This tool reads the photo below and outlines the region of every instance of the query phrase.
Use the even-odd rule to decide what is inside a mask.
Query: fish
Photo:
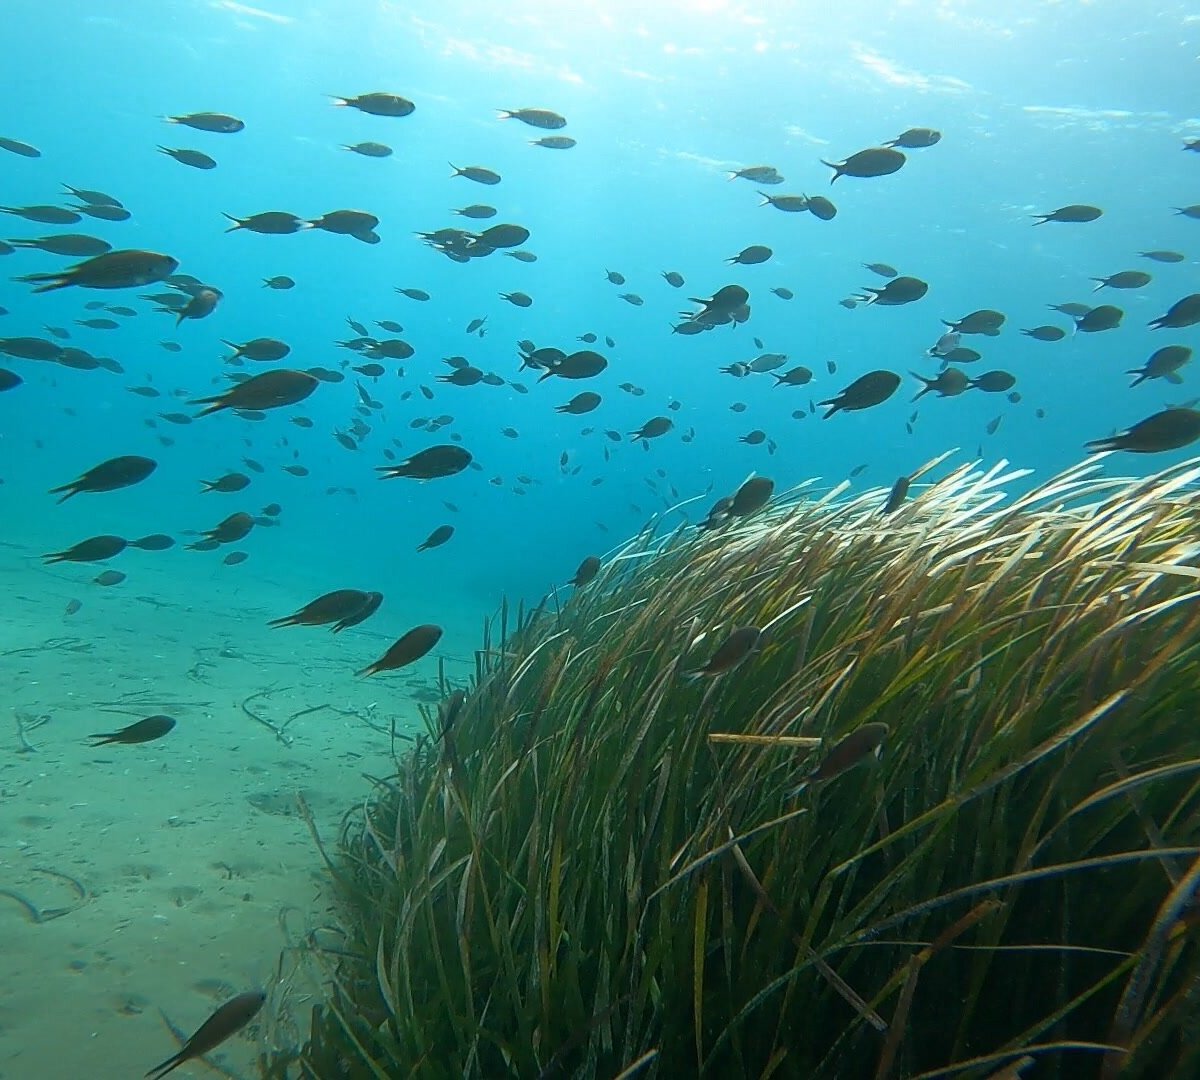
[[[601,395],[591,392],[584,392],[577,395],[565,404],[556,407],[555,412],[577,415],[581,415],[591,412],[601,404]]]
[[[1200,437],[1200,411],[1188,408],[1168,408],[1138,422],[1128,429],[1108,438],[1093,440],[1084,445],[1090,454],[1114,449],[1135,453],[1157,453],[1181,448],[1190,444]]]
[[[444,544],[450,540],[455,532],[455,528],[450,525],[441,525],[433,530],[429,535],[416,549],[419,552],[438,547]]]
[[[284,359],[291,351],[291,347],[286,343],[277,339],[269,338],[255,338],[241,344],[222,339],[222,343],[234,351],[231,356],[225,358],[227,363],[242,358],[257,362],[270,362]]]
[[[160,152],[189,167],[204,171],[208,171],[216,168],[218,163],[208,155],[196,150],[184,148],[170,148],[159,145],[157,148]]]
[[[105,587],[117,585],[126,580],[127,575],[120,571],[110,569],[102,572],[94,579],[92,583]]]
[[[286,291],[295,287],[295,280],[289,277],[281,275],[268,278],[263,280],[263,287],[278,291]]]
[[[763,245],[752,245],[742,250],[736,255],[725,260],[727,264],[756,265],[770,260],[773,255],[772,249]]]
[[[1039,341],[1050,342],[1062,340],[1066,335],[1066,331],[1057,326],[1049,325],[1043,325],[1028,329],[1021,329],[1020,333]]]
[[[516,119],[530,126],[545,130],[556,130],[566,126],[567,120],[559,114],[549,110],[537,108],[524,108],[513,110],[498,110],[500,119]]]
[[[75,562],[90,562],[107,560],[119,554],[128,546],[128,542],[120,536],[106,534],[89,538],[62,551],[43,555],[42,558],[49,564],[66,561]]]
[[[370,605],[374,596],[380,598],[370,610],[372,614],[377,609],[383,597],[379,594],[352,589],[341,589],[319,596],[290,615],[269,621],[267,625],[273,628],[292,626],[316,626],[333,623],[333,632],[339,632],[346,620],[355,616]]]
[[[212,546],[235,542],[244,538],[254,526],[254,518],[245,512],[235,512],[225,518],[214,527],[202,532],[203,541],[187,545],[188,550],[210,550]]]
[[[244,230],[264,235],[286,235],[295,233],[313,227],[307,222],[290,212],[268,211],[241,218],[225,213],[221,214],[235,224],[225,232]]]
[[[212,492],[231,493],[242,490],[250,484],[250,478],[242,473],[232,472],[226,474],[214,481],[201,481],[202,487],[202,493]]]
[[[1083,333],[1100,332],[1117,328],[1120,324],[1124,314],[1123,309],[1110,305],[1102,305],[1090,310],[1085,314],[1076,319],[1076,327],[1078,331]]]
[[[453,177],[461,176],[465,178],[484,185],[493,186],[500,183],[502,178],[499,174],[489,169],[478,166],[470,166],[459,168],[450,162],[450,167],[454,170]]]
[[[809,772],[800,785],[787,793],[789,798],[795,797],[809,785],[832,779],[846,772],[872,754],[878,751],[890,732],[889,724],[880,722],[871,722],[861,725],[834,745],[813,770]]]
[[[0,137],[0,148],[16,155],[32,159],[41,157],[41,151],[36,147],[28,143],[5,137]]]
[[[468,467],[472,461],[472,455],[462,447],[451,444],[443,444],[430,447],[417,453],[397,464],[377,467],[377,471],[383,474],[379,479],[386,479],[402,477],[421,480],[427,480],[455,475]]]
[[[1083,204],[1072,204],[1057,209],[1047,214],[1032,215],[1036,218],[1034,225],[1039,225],[1049,222],[1076,223],[1085,223],[1093,221],[1102,216],[1103,212],[1099,207]]]
[[[368,141],[355,144],[342,144],[341,149],[366,157],[380,159],[392,156],[394,150],[386,144]]]
[[[113,289],[139,287],[165,279],[178,268],[178,260],[171,256],[146,250],[128,249],[108,252],[59,272],[30,274],[16,279],[22,282],[37,284],[34,293],[43,293],[73,286],[98,289]]]
[[[1182,328],[1200,323],[1200,293],[1194,293],[1184,297],[1172,305],[1165,314],[1151,321],[1148,325],[1153,328]]]
[[[185,1062],[203,1057],[247,1025],[261,1009],[266,999],[266,994],[259,989],[238,995],[221,1005],[187,1040],[179,1051],[146,1073],[146,1080],[159,1080]]]
[[[434,648],[443,635],[442,627],[432,624],[425,624],[413,628],[396,641],[379,659],[366,666],[357,673],[359,677],[367,677],[383,672],[397,670],[420,659]]]
[[[78,479],[49,490],[51,494],[66,493],[58,500],[60,504],[80,493],[96,493],[113,491],[139,483],[153,473],[157,467],[157,461],[142,456],[128,455],[107,460],[87,470]]]
[[[601,568],[601,560],[594,556],[587,556],[579,565],[575,573],[567,583],[577,588],[581,588],[596,578]]]
[[[173,124],[185,126],[198,130],[214,133],[238,133],[245,129],[245,125],[243,121],[231,115],[212,112],[200,112],[184,115],[163,117],[165,121]]]
[[[1190,360],[1193,351],[1189,346],[1173,345],[1158,349],[1151,355],[1142,368],[1129,370],[1125,373],[1138,376],[1130,386],[1136,386],[1147,379],[1156,378],[1166,378],[1173,381],[1178,381],[1178,377],[1172,380],[1173,375]]]
[[[1143,271],[1133,270],[1127,270],[1105,277],[1089,279],[1098,283],[1094,292],[1106,287],[1124,290],[1141,288],[1148,284],[1152,281],[1152,275]]]
[[[656,416],[647,421],[637,430],[629,434],[630,441],[647,440],[660,437],[671,431],[674,426],[672,419],[662,416]]]
[[[906,148],[926,148],[936,144],[941,140],[942,134],[935,129],[925,128],[910,128],[903,132],[897,138],[881,144],[887,147],[900,146]]]
[[[725,512],[733,516],[747,516],[760,510],[768,503],[774,492],[774,481],[767,477],[753,476],[742,484],[731,498]]]
[[[334,107],[349,107],[368,114],[383,117],[401,118],[412,114],[415,110],[415,103],[400,95],[383,92],[372,92],[352,97],[344,97],[332,94]]]
[[[138,744],[158,739],[170,732],[176,725],[176,721],[167,715],[153,715],[113,732],[93,734],[87,737],[98,741],[90,745],[96,746],[112,744]]]
[[[885,370],[875,370],[855,380],[835,397],[817,403],[820,407],[831,406],[823,418],[827,419],[840,411],[855,411],[875,406],[885,401],[892,396],[900,384],[900,376]]]
[[[8,243],[18,249],[37,249],[52,254],[82,258],[99,256],[112,250],[112,245],[104,240],[84,234],[69,233],[45,237],[26,239],[10,239]]]
[[[173,538],[164,534],[151,534],[128,542],[128,546],[149,551],[157,551],[166,550],[174,546],[175,542]]]
[[[294,404],[307,398],[317,387],[318,379],[305,372],[288,369],[274,369],[240,382],[221,394],[193,400],[188,404],[208,406],[196,414],[202,417],[221,410],[266,410]]]
[[[882,508],[882,514],[890,515],[900,508],[907,496],[911,482],[909,477],[900,475],[895,482]]]
[[[745,625],[732,631],[710,657],[702,667],[683,673],[685,677],[691,680],[722,675],[732,670],[745,661],[758,646],[761,636],[759,628]]]
[[[829,162],[822,159],[821,163],[835,170],[830,180],[831,184],[842,176],[862,178],[872,178],[891,174],[899,170],[906,162],[907,158],[901,151],[885,146],[872,148],[855,153],[840,163]]]

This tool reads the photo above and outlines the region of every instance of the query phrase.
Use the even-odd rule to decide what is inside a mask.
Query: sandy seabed
[[[231,995],[258,986],[274,991],[264,1015],[280,1005],[276,976],[286,946],[332,918],[322,861],[297,804],[302,795],[325,842],[332,848],[342,816],[369,794],[368,776],[386,777],[392,769],[390,730],[407,737],[422,729],[418,703],[435,698],[438,655],[455,685],[465,685],[483,614],[479,605],[438,594],[438,614],[446,632],[435,653],[402,672],[364,680],[353,675],[426,614],[392,597],[369,623],[335,636],[323,628],[268,629],[266,620],[290,613],[318,594],[256,577],[253,560],[222,572],[242,575],[236,591],[146,568],[110,589],[92,583],[104,564],[41,566],[30,549],[0,545],[0,692],[0,1080],[137,1077],[179,1048],[163,1017],[188,1035]],[[92,747],[90,733],[113,731],[155,712],[175,717],[177,727],[157,742]],[[253,1027],[212,1056],[233,1076],[251,1078],[258,1048]],[[312,1001],[294,984],[285,1000],[303,1031]],[[211,1074],[203,1064],[179,1068],[178,1076]],[[73,597],[83,601],[75,615],[64,613]],[[279,734],[250,716],[247,709],[278,728]]]

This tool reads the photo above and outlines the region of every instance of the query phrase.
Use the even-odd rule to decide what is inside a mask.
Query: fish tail
[[[159,1080],[172,1071],[188,1059],[184,1056],[186,1052],[182,1050],[166,1060],[146,1073],[145,1076],[146,1080]]]
[[[64,561],[66,561],[66,555],[63,553],[50,553],[42,556],[46,563],[47,564],[52,564]]]
[[[1089,441],[1084,444],[1089,453],[1097,453],[1112,450],[1117,450],[1121,448],[1118,437],[1114,437]]]
[[[294,614],[289,616],[283,617],[269,621],[267,625],[274,628],[278,628],[295,625],[299,625],[299,621]]]
[[[91,744],[94,746],[104,745],[109,743],[118,741],[119,737],[119,733],[95,733],[88,736],[88,738],[99,740],[98,742]]]
[[[372,663],[355,673],[357,677],[369,677],[374,674],[379,670],[376,664]]]
[[[79,493],[80,489],[75,484],[72,483],[49,489],[48,493],[54,494],[65,492],[60,499],[57,500],[58,505],[66,501],[66,500]]]

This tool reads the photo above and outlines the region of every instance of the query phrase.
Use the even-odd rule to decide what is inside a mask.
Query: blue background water
[[[377,588],[388,594],[395,631],[439,618],[438,601],[488,612],[501,595],[535,597],[568,578],[584,555],[606,550],[673,498],[729,491],[754,469],[787,486],[816,474],[835,481],[867,463],[857,483],[882,485],[950,446],[1011,459],[1043,476],[1080,458],[1083,444],[1197,393],[1193,372],[1176,388],[1153,380],[1131,391],[1123,374],[1165,343],[1200,344],[1197,329],[1151,332],[1144,324],[1199,285],[1200,224],[1169,209],[1200,201],[1200,154],[1181,153],[1182,137],[1199,137],[1200,20],[1186,4],[1090,3],[570,3],[182,2],[63,3],[7,0],[3,11],[6,74],[1,134],[40,146],[39,161],[0,153],[0,203],[62,202],[61,183],[112,192],[133,211],[132,221],[56,228],[3,217],[5,238],[84,230],[120,246],[165,251],[226,295],[214,316],[179,327],[127,293],[69,290],[37,297],[9,278],[74,261],[26,251],[2,259],[0,335],[41,334],[44,324],[70,327],[72,343],[121,360],[126,376],[5,360],[27,383],[0,398],[0,505],[6,542],[51,551],[93,534],[205,529],[232,511],[282,503],[284,528],[251,533],[244,567],[220,567],[220,553],[126,553],[121,569],[155,558],[226,587],[247,587],[258,573],[295,584],[297,605],[333,587]],[[331,436],[355,415],[353,378],[254,424],[225,413],[181,427],[146,420],[184,405],[126,393],[128,384],[209,393],[223,373],[221,341],[274,335],[293,345],[289,366],[338,366],[347,318],[399,320],[417,355],[369,387],[388,406],[359,451],[345,451]],[[954,400],[922,399],[913,435],[905,432],[917,372],[937,371],[925,353],[947,320],[986,306],[1009,315],[1001,337],[965,339],[985,354],[970,374],[1001,367],[1017,375],[1021,404],[975,391]],[[498,255],[458,266],[419,242],[415,232],[473,224],[449,211],[479,201],[529,230],[532,266]],[[1135,267],[1155,274],[1147,289],[1099,297],[1127,309],[1121,329],[1044,344],[1020,336],[1018,327],[1070,322],[1045,304],[1089,299],[1092,278]],[[319,232],[281,237],[226,232],[222,215],[289,209],[306,218],[352,206],[380,216],[378,247]],[[572,348],[585,331],[614,337],[608,372],[588,384],[518,375],[515,340]],[[393,435],[408,454],[457,431],[483,469],[423,485],[373,476]],[[913,127],[938,127],[945,137],[887,178],[836,182],[823,165]],[[156,457],[161,467],[144,485],[55,507],[45,491],[107,457],[134,452]],[[685,301],[736,281],[752,292],[749,325],[685,339],[669,332]],[[905,374],[902,390],[881,408],[828,420],[790,416],[878,366]],[[753,183],[725,181],[729,168],[772,163],[788,178],[771,194],[828,194],[841,211],[833,222],[761,208]],[[860,263],[883,261],[931,282],[928,297],[905,308],[844,310],[837,301],[876,279]],[[817,373],[810,387],[776,389],[769,375],[735,381],[718,368],[756,355],[754,336]],[[497,118],[496,109],[530,106],[562,112],[578,147],[561,152],[528,145],[545,132]],[[442,387],[432,380],[452,353],[531,386],[523,397],[506,386]],[[396,120],[330,107],[330,97],[379,90],[407,95],[415,114]],[[163,124],[162,115],[225,110],[246,120],[244,133],[218,136]],[[241,495],[199,495],[199,482],[238,468],[246,455],[267,467]],[[75,327],[92,298],[142,309],[115,332]],[[648,447],[608,442],[602,429],[629,432],[659,413],[673,417],[677,429]],[[1095,224],[1031,226],[1030,215],[1078,201],[1105,208]],[[218,159],[217,170],[198,173],[156,152],[156,144],[197,148]],[[585,388],[603,393],[603,407],[589,417],[558,416],[552,409]],[[451,177],[447,162],[493,167],[505,178],[495,189]],[[726,267],[723,261],[751,243],[771,245],[776,256],[762,266]],[[413,548],[443,521],[459,530],[446,547],[416,556]],[[394,157],[371,161],[339,148],[366,139],[393,145]],[[1109,468],[1145,471],[1188,453],[1119,458]],[[1184,251],[1189,261],[1167,266],[1135,257],[1153,247]],[[413,417],[455,417],[437,437],[409,428]],[[753,428],[768,432],[779,452],[737,442]],[[423,305],[396,295],[393,286],[421,287],[434,297]],[[294,276],[293,292],[263,290],[263,277]],[[497,299],[515,289],[535,297],[527,311]],[[467,321],[488,315],[486,338],[467,337]],[[310,477],[281,473],[296,450]],[[539,481],[521,496],[511,490],[520,473]],[[669,288],[663,270],[681,271],[687,288]],[[301,412],[317,421],[305,432],[286,419]],[[604,281],[609,267],[627,275],[624,288]],[[646,298],[640,309],[617,298],[627,290]],[[769,294],[773,285],[794,290],[790,304]],[[636,399],[617,388],[625,380],[647,391]]]

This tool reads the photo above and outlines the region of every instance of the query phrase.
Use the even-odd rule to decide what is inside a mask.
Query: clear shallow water
[[[0,238],[86,231],[119,246],[166,251],[225,295],[213,316],[179,326],[128,291],[35,294],[10,278],[71,263],[33,250],[0,258],[0,336],[43,335],[45,325],[70,329],[70,343],[120,360],[125,375],[3,359],[25,384],[0,396],[0,514],[11,595],[41,596],[56,621],[65,596],[78,596],[120,636],[145,614],[137,594],[179,604],[169,632],[238,639],[237,617],[219,628],[186,613],[197,594],[260,624],[334,588],[380,589],[387,599],[365,635],[345,634],[345,680],[412,624],[446,624],[446,653],[460,657],[502,596],[535,600],[667,505],[711,491],[690,516],[758,470],[785,488],[812,476],[883,486],[950,446],[1049,473],[1079,460],[1084,444],[1200,392],[1188,368],[1179,387],[1152,380],[1132,390],[1125,374],[1164,344],[1200,344],[1198,329],[1150,331],[1145,324],[1199,286],[1200,223],[1171,212],[1200,200],[1200,154],[1181,153],[1184,138],[1200,138],[1194,91],[1200,67],[1200,19],[1184,4],[969,3],[663,4],[112,3],[87,5],[9,0],[4,9],[6,80],[0,134],[39,146],[38,160],[0,152],[3,204],[63,203],[62,183],[113,193],[132,211],[131,221],[58,227],[3,217]],[[291,366],[335,368],[349,359],[347,318],[400,321],[417,355],[366,387],[385,405],[354,452],[332,438],[357,415],[353,377],[254,424],[225,412],[179,427],[158,417],[220,387],[225,340],[275,336],[292,345]],[[98,533],[181,535],[278,501],[283,526],[251,533],[242,566],[222,566],[220,552],[127,552],[114,562],[130,579],[100,596],[95,565],[58,567],[50,588],[34,557]],[[1023,400],[979,393],[909,405],[942,322],[984,307],[1009,316],[1000,337],[965,339],[985,356],[968,371],[1010,370]],[[458,266],[420,242],[415,232],[473,224],[449,211],[481,201],[530,230],[530,266],[498,254]],[[1137,267],[1155,275],[1146,289],[1097,297],[1127,310],[1121,329],[1044,344],[1020,336],[1019,327],[1070,323],[1045,305],[1090,299],[1092,278]],[[317,232],[280,237],[227,233],[225,217],[286,209],[307,218],[353,206],[380,217],[378,246]],[[604,376],[581,384],[518,373],[517,339],[572,349],[587,331],[615,340]],[[888,178],[830,180],[820,159],[837,160],[919,125],[944,132]],[[143,485],[56,505],[46,490],[117,454],[148,454],[160,467]],[[376,478],[373,467],[445,439],[457,433],[482,468],[425,484]],[[686,339],[669,331],[688,301],[736,281],[752,293],[750,323]],[[883,406],[854,415],[792,417],[874,367],[903,374],[903,388]],[[754,183],[726,180],[729,169],[771,163],[787,177],[771,194],[827,194],[839,208],[833,222],[761,208]],[[926,298],[903,308],[839,307],[838,300],[881,280],[861,267],[880,260],[931,283]],[[720,367],[774,350],[817,373],[809,387],[777,389],[769,375],[733,380]],[[560,111],[577,146],[561,152],[528,145],[545,132],[497,118],[496,109],[532,106]],[[401,93],[417,103],[412,116],[394,120],[331,107],[331,94]],[[440,386],[441,358],[456,354],[530,388]],[[187,670],[123,652],[112,657],[113,678],[182,682]],[[208,110],[241,116],[246,131],[220,136],[164,124],[161,116]],[[264,465],[244,493],[200,495],[200,482],[239,467],[246,456]],[[1097,223],[1032,227],[1030,215],[1079,201],[1105,209]],[[76,326],[93,298],[139,309],[114,332]],[[676,430],[648,446],[606,440],[604,429],[630,433],[656,414],[672,417]],[[201,149],[220,163],[211,173],[191,170],[156,152],[156,145]],[[586,388],[605,398],[590,417],[559,416],[553,409]],[[447,163],[488,166],[504,176],[494,188],[451,177]],[[1189,454],[1110,458],[1110,471],[1143,472]],[[769,244],[775,256],[760,267],[724,264],[749,244]],[[299,668],[312,661],[311,640],[300,633],[276,645]],[[392,158],[367,160],[339,147],[369,139],[393,146]],[[443,522],[457,527],[447,546],[417,555],[415,546]],[[1188,256],[1174,266],[1146,261],[1137,251],[1167,248]],[[455,421],[433,436],[410,424],[446,413]],[[263,290],[261,280],[282,273],[298,281],[292,292]],[[778,451],[737,441],[754,428],[768,433]],[[516,289],[535,298],[527,311],[497,298]],[[428,304],[397,296],[394,286],[428,290]],[[40,678],[72,682],[49,656]],[[465,335],[468,321],[487,315],[486,338]],[[160,388],[157,400],[127,392],[140,384]],[[678,291],[661,280],[667,269],[687,278]],[[13,640],[41,640],[30,621]]]

